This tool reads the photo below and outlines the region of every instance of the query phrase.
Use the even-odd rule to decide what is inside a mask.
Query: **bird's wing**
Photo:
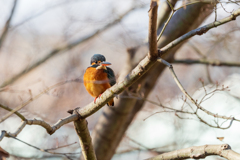
[[[108,76],[109,82],[112,87],[115,83],[116,85],[116,80],[114,72],[111,68],[107,67],[106,66],[107,70],[105,70]]]

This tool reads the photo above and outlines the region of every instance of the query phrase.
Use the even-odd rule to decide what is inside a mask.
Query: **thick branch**
[[[209,145],[192,147],[178,150],[162,154],[152,158],[147,159],[150,160],[180,160],[189,158],[198,159],[204,158],[208,156],[214,155],[218,155],[227,159],[234,160],[240,159],[240,154],[230,149],[232,148],[227,144],[223,144],[221,145]]]
[[[77,132],[79,139],[82,151],[82,154],[85,160],[96,160],[96,157],[95,152],[93,148],[91,137],[89,132],[87,124],[89,123],[84,119],[79,119],[75,121],[74,122],[75,131]]]
[[[157,59],[158,55],[157,46],[157,17],[158,5],[159,1],[157,0],[151,0],[150,8],[149,13],[149,31],[148,35],[149,45],[149,51],[148,55],[150,59]]]

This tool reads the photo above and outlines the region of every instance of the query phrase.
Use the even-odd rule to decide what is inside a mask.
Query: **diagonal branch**
[[[5,24],[2,34],[0,37],[0,50],[6,37],[10,26],[10,23],[15,12],[15,11],[17,4],[17,0],[14,0],[11,12],[9,17]]]
[[[16,111],[14,112],[13,109],[10,108],[1,104],[0,103],[0,107],[8,111],[13,112],[15,114],[24,121],[25,120],[27,119],[20,113]]]
[[[159,55],[162,57],[167,51],[184,41],[196,35],[201,35],[205,33],[209,30],[211,29],[219,26],[234,20],[236,20],[236,16],[237,18],[240,14],[240,9],[238,9],[235,11],[229,16],[220,20],[214,22],[203,26],[199,28],[193,30],[176,39],[164,47],[158,50]]]

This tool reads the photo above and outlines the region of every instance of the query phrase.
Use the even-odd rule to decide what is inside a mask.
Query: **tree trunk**
[[[120,142],[126,130],[132,121],[137,112],[142,108],[144,104],[144,100],[138,100],[135,98],[131,98],[129,96],[129,91],[135,93],[140,92],[144,93],[144,96],[147,97],[155,85],[158,78],[161,74],[165,68],[165,66],[157,62],[151,69],[136,82],[132,86],[127,89],[120,95],[120,99],[116,100],[116,105],[113,107],[105,107],[103,113],[100,117],[98,122],[93,132],[93,144],[95,149],[96,155],[98,160],[110,160],[114,154],[116,149]],[[210,4],[202,3],[199,3],[188,6],[186,9],[181,9],[176,12],[173,17],[170,21],[167,27],[158,43],[158,47],[160,48],[164,46],[180,36],[195,28],[199,26],[212,11],[212,7]],[[128,61],[125,68],[120,77],[126,76],[132,69],[136,64],[133,62],[139,62],[135,59],[139,59],[142,54],[146,55],[147,46],[144,46],[130,50],[129,57]],[[180,44],[168,52],[163,58],[164,59],[171,63],[173,59],[175,52],[180,48],[182,44]],[[159,19],[159,23],[162,23],[161,27],[159,27],[158,32],[159,33],[163,25],[163,21]],[[140,91],[138,91],[140,85],[141,87]],[[124,98],[125,97],[129,97],[129,98]]]

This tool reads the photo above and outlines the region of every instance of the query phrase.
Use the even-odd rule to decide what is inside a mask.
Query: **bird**
[[[103,55],[99,54],[95,54],[91,57],[90,66],[86,70],[83,77],[84,85],[86,89],[91,96],[95,97],[94,102],[95,103],[97,98],[100,97],[103,92],[107,89],[116,84],[116,80],[114,72],[111,68],[107,67],[108,66],[112,64],[108,62],[106,62],[106,58]],[[112,99],[106,104],[109,106],[114,106],[114,100]]]

